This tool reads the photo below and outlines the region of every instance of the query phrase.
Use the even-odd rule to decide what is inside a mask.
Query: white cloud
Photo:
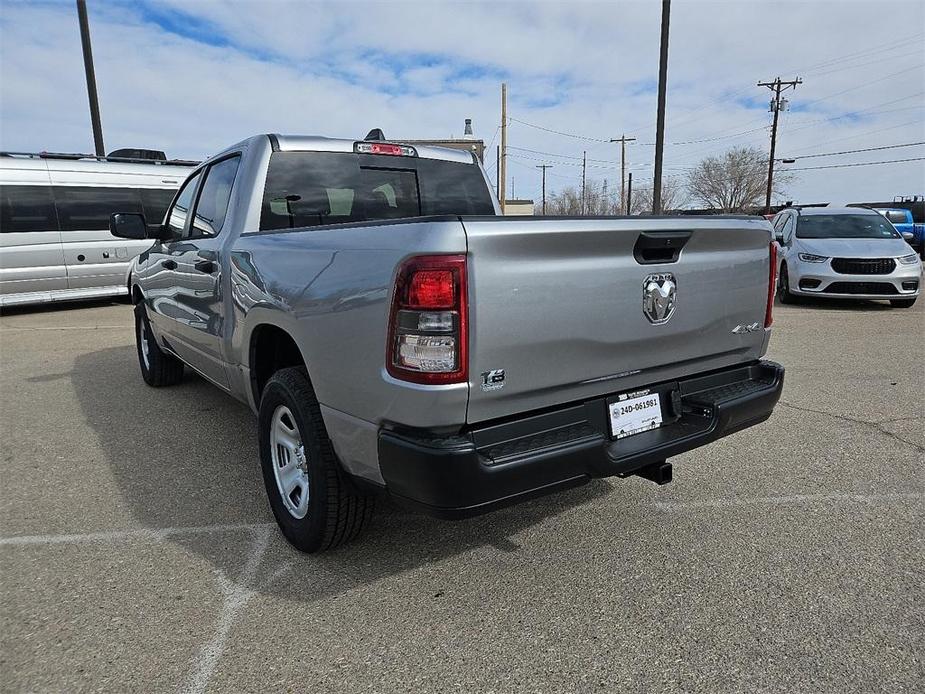
[[[477,135],[490,142],[498,130],[500,79],[509,83],[509,113],[514,119],[605,140],[623,133],[639,138],[626,152],[638,186],[651,176],[654,137],[659,17],[659,3],[367,3],[209,2],[132,5],[89,3],[106,147],[143,146],[165,149],[171,157],[201,157],[256,132],[288,132],[360,137],[375,126],[394,137],[443,137],[461,134],[463,118],[473,117]],[[804,83],[791,95],[794,110],[783,116],[778,151],[783,156],[925,140],[925,6],[918,2],[711,3],[674,1],[672,11],[667,141],[714,140],[666,147],[666,172],[679,174],[703,157],[739,143],[767,147],[768,91],[754,86],[759,79],[803,75]],[[90,151],[92,145],[76,15],[72,4],[6,4],[0,9],[0,145],[3,149]],[[554,163],[547,182],[551,189],[580,180],[582,150],[593,160],[616,161],[617,145],[563,137],[511,122],[508,144],[561,156],[511,150],[517,196],[539,195],[538,162]],[[801,201],[883,198],[925,190],[925,161],[892,165],[802,172],[787,195]],[[925,156],[925,147],[802,160],[804,166]],[[618,166],[594,161],[588,174],[617,180]],[[903,18],[899,21],[872,21],[877,17]],[[860,114],[824,122],[852,111]]]

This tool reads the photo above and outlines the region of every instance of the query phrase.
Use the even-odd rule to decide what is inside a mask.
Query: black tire
[[[306,370],[300,366],[278,370],[263,389],[258,416],[259,438],[261,465],[270,506],[283,534],[292,545],[303,552],[312,553],[330,549],[355,539],[372,515],[373,497],[359,492],[345,475],[335,454],[323,422],[320,409]],[[276,414],[286,412],[291,413],[304,453],[300,469],[307,473],[307,510],[302,518],[298,517],[287,508],[282,489],[277,479],[271,432]],[[282,455],[276,451],[278,461]]]
[[[183,379],[184,371],[184,365],[179,359],[161,350],[153,335],[143,302],[138,304],[134,308],[135,322],[136,350],[143,379],[149,386],[156,387],[170,386],[178,383]],[[144,352],[144,341],[147,345],[147,357]]]
[[[915,304],[917,296],[912,298],[904,299],[891,299],[890,302],[891,306],[895,308],[911,308]]]
[[[781,304],[794,304],[798,303],[798,298],[790,292],[789,277],[786,264],[785,262],[781,267],[778,279],[778,297]]]

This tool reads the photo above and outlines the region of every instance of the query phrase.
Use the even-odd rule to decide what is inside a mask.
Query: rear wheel
[[[917,296],[912,298],[904,299],[891,299],[890,302],[892,307],[899,308],[911,308],[915,304]]]
[[[184,365],[179,359],[161,350],[153,335],[144,304],[139,302],[134,308],[135,321],[136,345],[140,367],[144,381],[150,386],[155,387],[174,385],[182,380],[184,373]]]
[[[261,399],[258,419],[261,466],[271,509],[284,535],[296,548],[309,553],[330,549],[353,539],[359,534],[371,515],[373,499],[355,490],[342,470],[324,426],[319,406],[305,368],[291,367],[278,370],[265,386]]]
[[[778,298],[782,304],[794,304],[798,301],[797,297],[792,294],[790,290],[789,275],[787,269],[786,262],[781,267],[779,275],[778,286]]]

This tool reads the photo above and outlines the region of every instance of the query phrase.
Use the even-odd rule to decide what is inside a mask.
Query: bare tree
[[[581,187],[567,186],[552,193],[547,197],[547,215],[610,215],[618,213],[619,205],[619,190],[613,191],[611,186],[605,186],[603,181],[588,180],[585,187],[585,198],[582,202]],[[542,212],[542,205],[537,206],[538,214]]]
[[[682,208],[687,201],[687,197],[683,180],[676,177],[668,177],[663,179],[661,192],[662,210],[666,213]],[[644,215],[652,213],[653,205],[653,190],[652,183],[648,182],[644,187],[634,188],[630,205],[630,215]]]
[[[687,185],[690,195],[707,206],[727,212],[742,212],[759,206],[765,196],[768,164],[767,154],[763,150],[752,147],[739,147],[728,150],[723,155],[705,158],[688,176]],[[792,177],[785,172],[781,172],[775,175],[775,192],[780,193],[779,189],[791,181]]]

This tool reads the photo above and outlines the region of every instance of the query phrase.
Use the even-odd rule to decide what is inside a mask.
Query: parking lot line
[[[875,494],[870,495],[841,493],[828,494],[792,495],[772,497],[757,497],[733,499],[720,499],[684,502],[656,502],[655,506],[658,510],[669,511],[674,511],[768,505],[772,506],[794,504],[794,505],[844,503],[879,504],[886,504],[894,502],[925,499],[925,493],[911,493]]]
[[[219,524],[204,526],[195,526],[164,528],[146,528],[91,532],[79,534],[40,535],[17,536],[0,538],[0,546],[66,544],[142,540],[159,540],[169,537],[207,533],[216,533],[240,530],[257,530],[274,527],[275,523],[242,523],[238,524]]]

